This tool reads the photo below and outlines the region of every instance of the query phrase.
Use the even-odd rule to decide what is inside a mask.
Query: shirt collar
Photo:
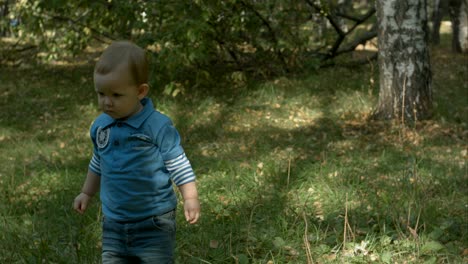
[[[131,126],[135,128],[139,128],[143,123],[154,111],[154,106],[150,98],[143,98],[141,101],[143,108],[141,111],[124,121],[126,123]]]
[[[120,122],[125,123],[134,128],[139,128],[146,119],[152,114],[154,110],[154,106],[151,99],[147,98],[143,98],[141,101],[143,108],[141,111],[134,115],[123,121],[122,121],[118,119],[114,119],[105,113],[102,122],[103,126],[106,127],[118,122]]]

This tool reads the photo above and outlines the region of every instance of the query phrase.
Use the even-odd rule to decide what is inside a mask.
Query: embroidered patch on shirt
[[[101,127],[100,126],[97,130],[96,141],[98,147],[100,148],[104,148],[107,146],[109,139],[110,132],[110,128],[106,128],[104,129]]]

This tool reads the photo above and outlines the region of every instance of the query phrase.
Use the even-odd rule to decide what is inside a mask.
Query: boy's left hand
[[[200,216],[200,204],[198,199],[196,198],[192,198],[190,199],[186,199],[184,202],[184,211],[186,220],[191,224],[195,224],[198,220]]]

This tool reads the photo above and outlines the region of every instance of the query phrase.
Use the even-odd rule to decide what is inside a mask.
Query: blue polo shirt
[[[169,118],[155,110],[152,102],[149,98],[145,98],[141,101],[144,107],[140,112],[125,120],[114,119],[105,113],[101,114],[92,125],[90,132],[94,148],[93,157],[88,168],[101,177],[101,186],[100,195],[103,213],[106,217],[118,221],[136,221],[171,211],[176,207],[177,201],[172,184],[173,180],[177,186],[195,180],[192,169],[185,156],[184,151],[180,144],[180,136]],[[185,160],[183,167],[179,169],[177,174],[170,170],[171,166],[175,166],[179,160]]]

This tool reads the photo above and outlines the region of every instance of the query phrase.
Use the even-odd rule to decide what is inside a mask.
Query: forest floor
[[[266,81],[225,84],[213,88],[221,92],[213,94],[204,91],[186,92],[173,97],[152,92],[150,96],[159,110],[172,118],[181,133],[185,150],[196,172],[202,207],[202,219],[194,226],[186,225],[179,205],[177,220],[178,225],[177,263],[463,263],[468,261],[468,168],[468,55],[453,54],[449,48],[449,37],[445,35],[443,45],[432,49],[434,112],[432,120],[418,122],[409,126],[386,122],[368,121],[378,95],[377,62],[353,68],[339,67],[329,68],[301,76],[285,76]],[[92,152],[88,131],[93,120],[98,114],[92,80],[93,57],[71,63],[54,62],[33,64],[27,57],[16,57],[2,50],[5,63],[0,64],[0,239],[0,263],[100,263],[101,214],[98,198],[83,217],[72,211],[72,201],[81,188]],[[6,47],[12,40],[0,40],[0,47]]]

